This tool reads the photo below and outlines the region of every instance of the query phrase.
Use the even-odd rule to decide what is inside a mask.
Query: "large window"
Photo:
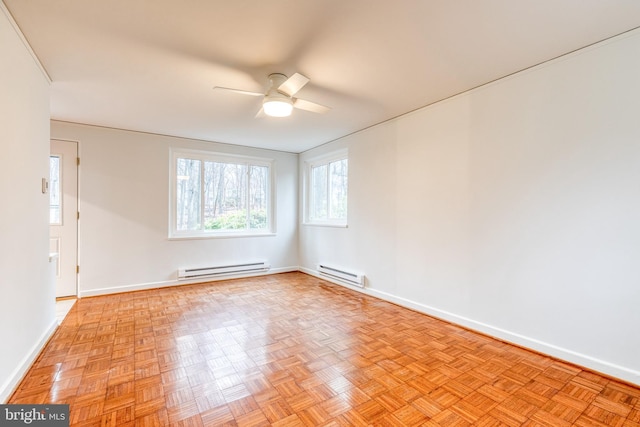
[[[194,237],[248,235],[270,233],[272,229],[271,176],[271,160],[197,152],[173,152],[172,163],[171,237]]]
[[[305,219],[307,224],[346,226],[347,222],[348,167],[348,154],[346,150],[306,162],[305,181],[305,206],[306,210]]]

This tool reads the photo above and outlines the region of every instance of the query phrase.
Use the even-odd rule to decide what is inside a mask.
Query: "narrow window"
[[[191,230],[197,230],[201,228],[201,181],[200,177],[201,173],[201,161],[197,160],[182,158],[177,158],[177,165],[176,190],[177,224],[176,229],[180,231]]]
[[[305,177],[306,181],[306,223],[311,224],[346,226],[347,222],[348,176],[348,159],[346,150],[307,162]]]
[[[49,162],[50,170],[49,186],[50,204],[50,225],[62,225],[62,209],[61,186],[61,172],[60,168],[61,164],[61,157],[58,155],[52,155]]]

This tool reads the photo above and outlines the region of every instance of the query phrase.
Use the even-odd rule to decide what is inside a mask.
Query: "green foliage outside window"
[[[205,230],[238,230],[247,228],[247,214],[245,210],[236,210],[219,216],[215,218],[210,219],[205,222]],[[263,229],[267,227],[267,215],[266,210],[258,210],[256,211],[252,211],[249,220],[249,229]]]

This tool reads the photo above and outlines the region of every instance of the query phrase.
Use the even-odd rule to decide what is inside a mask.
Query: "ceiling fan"
[[[261,116],[263,112],[268,116],[277,117],[285,117],[290,115],[293,108],[300,109],[317,113],[324,113],[329,112],[330,108],[320,104],[294,97],[295,94],[307,84],[310,80],[306,77],[298,73],[293,74],[289,79],[286,75],[279,73],[273,73],[269,75],[269,84],[266,93],[262,93],[230,88],[215,86],[213,89],[225,90],[246,95],[263,97],[262,106],[255,117]]]

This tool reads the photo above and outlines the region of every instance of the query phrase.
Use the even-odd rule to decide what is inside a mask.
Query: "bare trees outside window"
[[[307,187],[306,197],[307,201],[307,213],[306,218],[308,223],[346,225],[347,217],[348,171],[348,160],[346,152],[340,152],[327,157],[320,158],[307,163],[307,169],[306,173]]]
[[[269,231],[270,225],[270,166],[269,162],[247,161],[241,158],[236,159],[222,158],[217,160],[214,156],[191,158],[184,156],[175,156],[175,229],[177,233],[200,231],[204,233],[229,232],[262,232]]]

